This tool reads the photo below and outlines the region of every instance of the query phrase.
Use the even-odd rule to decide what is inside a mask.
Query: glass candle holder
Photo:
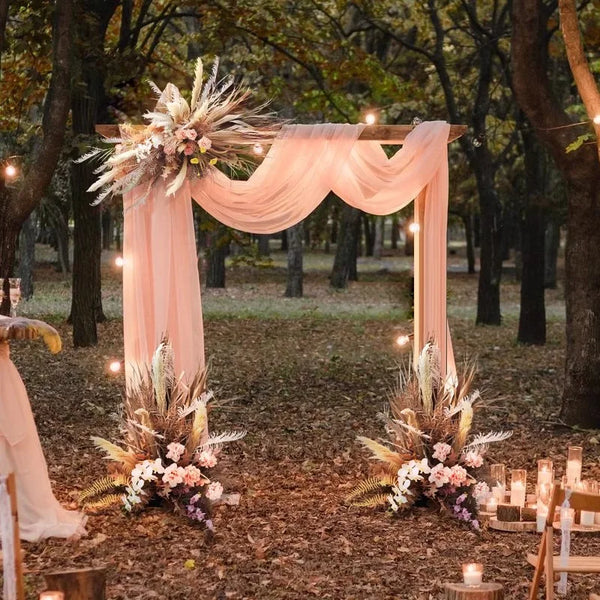
[[[596,513],[592,511],[587,511],[581,510],[580,517],[580,523],[582,527],[590,527],[594,526]],[[598,493],[598,483],[593,480],[585,480],[583,483],[582,488],[584,492],[597,495]]]
[[[546,459],[538,460],[538,465],[537,482],[538,486],[544,484],[552,484],[554,479],[553,472],[553,464],[551,460]]]
[[[540,533],[544,531],[549,510],[548,505],[538,500],[536,511],[536,524],[537,532]]]
[[[63,592],[61,591],[45,591],[40,593],[39,600],[64,600],[65,597]]]
[[[511,470],[511,484],[510,493],[511,491],[510,503],[517,506],[524,507],[526,498],[526,489],[527,471],[522,469]]]
[[[505,499],[506,482],[505,465],[503,464],[491,464],[490,471],[492,494],[497,501],[497,503],[504,503]]]
[[[582,464],[582,447],[576,446],[568,447],[568,452],[566,472],[566,480],[567,486],[574,486],[581,480]]]
[[[480,563],[467,563],[462,565],[463,577],[464,584],[468,586],[477,586],[481,585],[482,581],[483,573],[483,565]]]

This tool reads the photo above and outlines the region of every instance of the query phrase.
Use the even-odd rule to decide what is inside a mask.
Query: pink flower
[[[463,457],[463,461],[468,467],[475,468],[481,467],[483,463],[483,457],[478,452],[474,451],[468,451]]]
[[[171,488],[173,488],[182,483],[183,483],[185,474],[185,468],[180,467],[173,463],[166,468],[164,473],[162,477],[162,481]]]
[[[212,501],[215,501],[220,499],[222,495],[223,491],[223,485],[219,482],[212,482],[208,487],[205,494],[208,499]]]
[[[188,156],[192,155],[196,150],[196,145],[194,142],[190,141],[186,143],[184,150],[184,155]]]
[[[438,488],[439,488],[446,484],[450,481],[451,469],[442,465],[443,464],[439,463],[431,469],[431,472],[428,480],[432,483]]]
[[[188,465],[184,470],[183,481],[184,484],[190,487],[194,487],[203,477],[201,471],[196,467],[192,465]]]
[[[194,129],[184,129],[185,137],[190,140],[195,140],[197,137],[197,131]]]
[[[177,442],[172,442],[167,446],[168,452],[165,457],[175,462],[178,462],[182,455],[185,450],[185,446]]]
[[[433,459],[436,459],[443,463],[446,459],[452,450],[451,446],[443,442],[439,442],[434,445],[434,452],[432,456]]]
[[[217,459],[213,451],[209,449],[204,450],[197,455],[197,462],[203,467],[210,468],[214,467],[217,463]]]
[[[212,147],[212,142],[209,137],[204,136],[198,141],[198,145],[200,149],[201,153],[204,153]]]
[[[454,465],[450,470],[449,481],[451,485],[458,487],[465,483],[467,480],[468,476],[467,472],[464,468],[459,465]]]
[[[177,142],[176,140],[171,138],[167,141],[164,144],[163,148],[165,155],[174,155],[177,149]]]
[[[182,140],[186,139],[186,130],[182,128],[178,128],[175,133],[175,136],[178,140]]]

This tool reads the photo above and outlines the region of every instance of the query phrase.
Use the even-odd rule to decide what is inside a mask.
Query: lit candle
[[[511,470],[511,485],[510,504],[517,506],[524,507],[526,498],[526,481],[527,471],[521,469]]]
[[[552,484],[553,480],[553,464],[551,460],[543,459],[538,461],[538,465],[537,484],[539,485],[548,484]]]
[[[540,533],[544,531],[548,514],[548,506],[538,501],[536,516],[537,532]]]
[[[491,464],[490,472],[492,483],[492,493],[498,504],[499,503],[504,503],[505,499],[506,480],[505,473],[505,468],[504,464]]]
[[[582,510],[580,514],[580,522],[581,526],[586,527],[591,527],[594,525],[596,513],[592,511],[586,511]],[[592,480],[585,480],[582,487],[586,493],[598,495],[598,485],[596,481]]]
[[[568,456],[566,472],[566,477],[567,485],[572,486],[576,484],[581,479],[582,465],[582,447],[568,447]]]
[[[468,586],[478,586],[482,583],[483,569],[483,565],[480,563],[469,563],[462,565],[463,575],[464,584]]]
[[[45,591],[40,593],[39,600],[64,600],[65,597],[63,592],[59,591]]]
[[[498,502],[496,498],[497,497],[490,497],[484,505],[484,511],[490,513],[496,513],[497,511]]]

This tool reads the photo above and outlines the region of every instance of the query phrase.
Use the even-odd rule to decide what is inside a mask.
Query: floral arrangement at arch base
[[[355,506],[370,507],[386,505],[395,512],[408,510],[416,503],[434,502],[457,518],[478,529],[477,506],[489,493],[487,482],[478,481],[488,444],[508,439],[513,433],[504,431],[472,435],[471,430],[474,410],[480,400],[479,392],[469,390],[475,373],[472,367],[457,376],[442,377],[440,369],[439,349],[431,341],[423,349],[411,375],[410,368],[401,371],[398,391],[390,398],[388,411],[381,416],[390,440],[385,443],[363,437],[358,438],[372,453],[373,458],[383,463],[383,473],[363,481],[352,490],[345,501]]]
[[[75,162],[81,162],[94,158],[101,159],[102,163],[94,172],[100,176],[89,188],[89,192],[98,192],[96,203],[113,194],[122,194],[141,184],[146,185],[148,193],[152,184],[160,177],[168,182],[166,193],[171,196],[182,186],[186,178],[202,177],[218,166],[224,166],[236,171],[248,171],[256,159],[255,147],[262,155],[262,143],[272,143],[282,125],[272,114],[265,112],[265,103],[252,108],[246,106],[251,91],[236,86],[232,76],[218,80],[219,58],[215,59],[210,77],[203,83],[203,64],[200,58],[196,62],[193,88],[188,100],[174,84],[168,83],[163,90],[150,81],[151,86],[158,98],[155,108],[144,115],[149,124],[143,126],[127,124],[120,125],[120,137],[105,139],[106,143],[115,144],[110,149],[94,147]]]
[[[97,481],[79,495],[83,508],[94,509],[120,504],[127,513],[139,512],[151,504],[168,504],[176,511],[213,529],[210,513],[213,503],[220,500],[223,493],[223,485],[214,476],[223,444],[241,439],[247,432],[238,431],[215,434],[208,434],[208,412],[213,394],[206,390],[206,371],[200,369],[189,384],[175,376],[173,351],[169,342],[164,339],[155,352],[151,366],[137,376],[137,384],[126,392],[122,428],[124,436],[120,446],[102,438],[92,437],[94,444],[106,453],[106,458],[112,461],[112,474]]]

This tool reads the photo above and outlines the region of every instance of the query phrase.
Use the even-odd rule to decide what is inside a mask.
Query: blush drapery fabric
[[[35,424],[25,386],[15,366],[9,358],[9,346],[7,342],[0,342],[0,473],[6,475],[14,471],[16,478],[17,496],[20,536],[25,541],[35,541],[50,537],[67,538],[84,535],[86,517],[81,513],[64,509],[55,498],[52,491],[46,463]]]
[[[448,192],[447,144],[450,125],[445,122],[427,122],[418,125],[407,136],[401,149],[389,159],[379,143],[358,140],[365,125],[324,124],[284,126],[263,160],[247,181],[232,180],[216,169],[203,178],[187,181],[174,196],[166,197],[164,182],[155,183],[148,197],[141,200],[146,191],[142,186],[126,194],[124,201],[124,319],[127,377],[130,382],[136,366],[149,363],[161,336],[167,332],[174,346],[176,369],[191,376],[204,362],[201,304],[190,197],[220,222],[239,230],[255,233],[273,233],[290,227],[308,216],[331,190],[350,205],[369,213],[383,215],[396,212],[418,198],[423,207],[423,218],[419,221],[425,268],[420,270],[423,312],[418,320],[419,331],[415,333],[415,354],[430,336],[440,345],[443,370],[454,372],[454,362],[446,319],[446,235]]]

